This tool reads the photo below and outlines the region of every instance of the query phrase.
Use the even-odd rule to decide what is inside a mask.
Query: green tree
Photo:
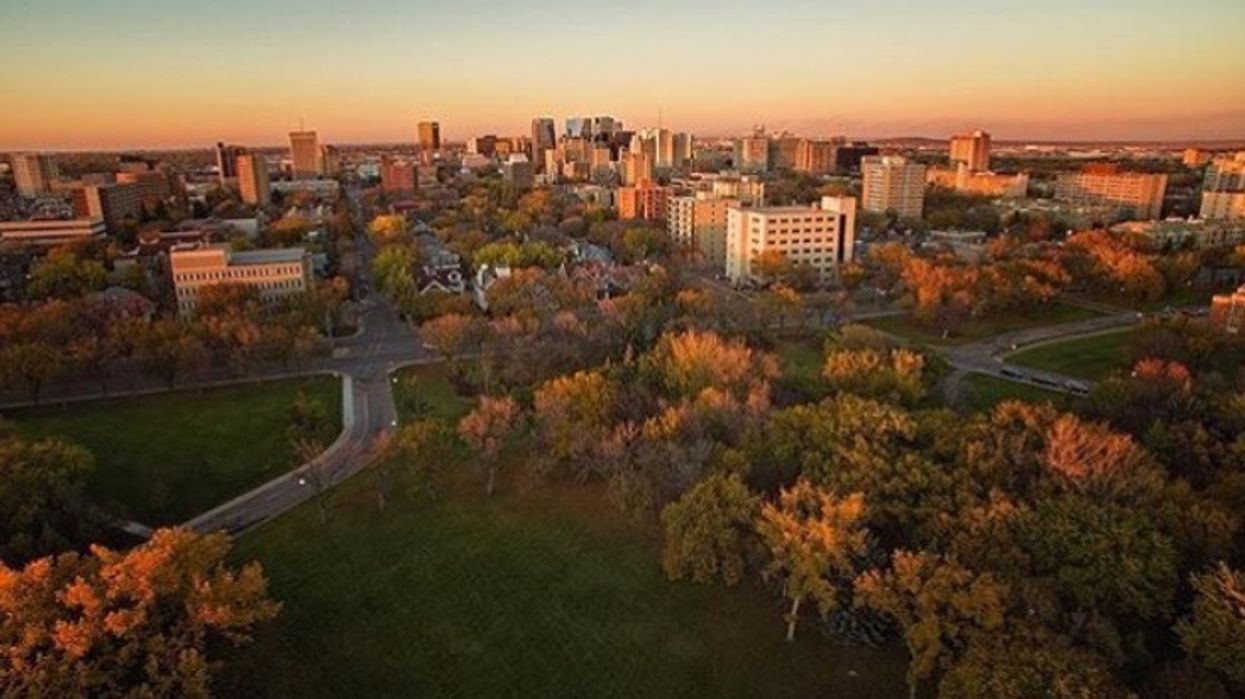
[[[0,512],[6,513],[0,519],[0,560],[18,566],[32,559],[57,553],[83,545],[98,535],[105,523],[103,514],[85,495],[86,480],[93,467],[92,455],[84,449],[55,439],[30,441],[14,435],[2,435],[0,439]]]
[[[1195,574],[1191,578],[1196,595],[1191,614],[1177,625],[1177,631],[1186,652],[1208,668],[1220,674],[1240,689],[1245,689],[1245,574],[1221,563],[1215,571],[1202,574]]]
[[[107,285],[108,275],[103,265],[96,260],[78,257],[72,250],[56,250],[32,266],[27,291],[29,297],[38,299],[51,298],[67,299],[79,297],[102,288]]]
[[[753,533],[752,528],[758,512],[759,498],[749,490],[740,477],[734,474],[712,474],[695,486],[676,501],[666,506],[661,515],[664,537],[662,560],[664,570],[671,580],[687,578],[699,583],[708,583],[719,577],[728,585],[736,584],[742,578]]]
[[[22,386],[33,401],[38,402],[43,388],[47,383],[61,374],[65,368],[65,359],[60,351],[42,342],[23,342],[6,347],[0,354],[0,369],[7,384]]]

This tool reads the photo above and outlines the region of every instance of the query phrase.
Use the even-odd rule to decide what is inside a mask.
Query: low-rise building
[[[44,247],[48,247],[85,240],[104,235],[107,227],[101,218],[84,217],[71,219],[11,221],[0,222],[0,242]]]
[[[1245,242],[1245,221],[1233,222],[1198,219],[1192,220],[1171,219],[1162,221],[1129,221],[1112,226],[1111,231],[1144,236],[1154,247],[1180,247],[1189,244],[1197,248],[1207,248],[1239,245]]]
[[[1241,334],[1245,328],[1245,286],[1241,286],[1233,293],[1213,296],[1209,316],[1211,326],[1228,334],[1235,335]]]
[[[1123,172],[1114,164],[1088,165],[1079,172],[1058,174],[1056,182],[1055,199],[1061,201],[1078,205],[1108,205],[1116,207],[1129,217],[1140,219],[1160,219],[1167,182],[1167,175],[1158,173]]]
[[[235,252],[226,245],[191,246],[170,250],[170,268],[178,310],[183,315],[192,315],[197,307],[200,292],[204,287],[222,284],[243,284],[257,288],[261,299],[267,303],[306,291],[312,280],[311,257],[304,248],[271,249]]]
[[[726,274],[735,283],[765,281],[756,264],[765,253],[775,252],[792,265],[810,265],[818,274],[819,281],[824,284],[834,279],[840,265],[854,259],[856,200],[851,197],[823,197],[819,205],[775,207],[733,208],[728,209],[726,264]]]
[[[955,169],[943,168],[931,168],[926,171],[927,183],[967,194],[995,197],[1020,198],[1027,196],[1029,181],[1029,174],[1021,173],[1013,175],[999,174],[987,171],[973,171],[961,162]]]

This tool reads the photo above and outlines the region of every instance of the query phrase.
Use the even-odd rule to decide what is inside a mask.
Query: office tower
[[[1115,164],[1086,165],[1080,172],[1062,173],[1057,176],[1054,199],[1078,206],[1115,206],[1126,216],[1141,219],[1160,219],[1167,181],[1167,175],[1133,172],[1121,172]]]
[[[956,135],[950,139],[950,160],[953,168],[958,163],[963,163],[972,172],[985,172],[990,170],[990,157],[991,135],[981,129],[970,134]]]
[[[635,186],[627,186],[619,188],[618,193],[619,220],[641,219],[646,220],[663,220],[667,213],[670,188],[659,186],[650,181],[645,181]]]
[[[216,164],[220,181],[223,185],[226,181],[238,177],[236,161],[239,155],[246,152],[246,148],[239,146],[226,144],[222,142],[218,142],[215,147],[215,154]]]
[[[770,162],[770,140],[759,128],[751,136],[747,136],[736,139],[734,150],[734,166],[742,172],[764,172],[768,170]]]
[[[626,151],[621,158],[622,170],[622,185],[633,186],[652,181],[654,176],[653,158],[647,153],[642,151]]]
[[[878,213],[893,211],[902,218],[918,218],[922,215],[924,191],[926,183],[925,166],[898,156],[867,156],[862,159],[861,166],[863,177],[862,208],[866,211]]]
[[[338,173],[340,169],[340,156],[337,147],[332,145],[323,145],[320,151],[321,156],[320,167],[321,174],[330,177],[335,177]]]
[[[316,131],[301,130],[289,132],[292,167],[292,174],[294,179],[315,179],[322,173],[322,155],[319,145]]]
[[[267,163],[263,155],[256,153],[243,152],[236,154],[236,174],[240,193],[243,203],[259,206],[267,206],[270,202],[270,184]]]
[[[556,127],[554,119],[546,117],[537,117],[531,121],[531,158],[533,163],[539,170],[544,171],[546,158],[545,153],[556,147]]]
[[[767,252],[777,252],[792,265],[808,265],[817,271],[820,284],[833,280],[839,265],[853,261],[856,207],[856,200],[851,197],[823,197],[820,204],[809,207],[798,206],[746,208],[732,207],[728,209],[725,271],[732,282],[766,281],[754,266],[758,259]]]
[[[796,149],[795,160],[793,169],[799,172],[816,175],[829,173],[835,170],[835,158],[836,142],[827,140],[801,139]]]
[[[60,175],[55,161],[49,155],[30,153],[19,153],[12,156],[12,162],[13,172],[18,193],[22,196],[29,197],[34,197],[47,193],[51,183]]]
[[[683,132],[678,132],[673,135],[673,157],[672,166],[675,168],[684,168],[691,164],[693,160],[693,139],[691,134]]]
[[[474,137],[468,140],[467,145],[467,152],[493,158],[497,151],[498,139],[496,135],[489,134],[481,136]]]
[[[598,116],[592,118],[591,125],[591,136],[598,140],[607,140],[621,124],[610,116]]]
[[[568,117],[565,123],[565,137],[570,138],[577,138],[590,139],[592,136],[592,120],[587,117]]]
[[[441,149],[441,139],[439,122],[435,121],[421,121],[418,125],[418,143],[420,150],[426,153],[435,153]]]

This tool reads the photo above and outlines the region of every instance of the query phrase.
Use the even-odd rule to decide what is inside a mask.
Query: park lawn
[[[407,424],[419,418],[436,418],[454,424],[473,409],[475,402],[470,398],[459,394],[451,377],[448,366],[442,363],[406,367],[394,372],[394,401],[400,423]]]
[[[1070,399],[1065,394],[984,374],[974,373],[962,378],[959,390],[958,406],[963,412],[970,413],[988,411],[1001,402],[1007,400],[1019,400],[1029,402],[1049,402],[1061,407],[1066,405]]]
[[[22,433],[33,437],[62,437],[88,448],[95,456],[95,466],[88,483],[89,491],[98,502],[120,504],[125,516],[151,526],[178,524],[293,468],[295,458],[286,437],[291,403],[300,391],[323,403],[335,425],[341,425],[340,380],[328,376],[284,381],[266,382],[200,391],[194,390],[25,409],[8,413]]]
[[[1040,345],[1010,354],[1007,359],[1012,363],[1090,380],[1101,380],[1116,371],[1128,369],[1130,360],[1130,344],[1135,335],[1135,328]]]
[[[1101,316],[1100,312],[1080,307],[1057,303],[1039,314],[1031,315],[1010,314],[974,320],[968,323],[961,334],[944,338],[940,332],[932,332],[914,324],[908,315],[888,316],[863,320],[862,323],[917,343],[933,345],[954,345],[967,344],[1002,334],[1036,327],[1081,321]]]
[[[658,545],[651,534],[624,519],[607,503],[600,485],[519,487],[506,478],[493,499],[483,496],[479,474],[466,470],[432,502],[401,498],[381,517],[373,507],[366,473],[341,486],[328,525],[320,525],[314,508],[303,506],[241,538],[235,560],[260,560],[270,579],[271,594],[285,604],[280,617],[257,633],[255,643],[232,653],[217,691],[220,696],[299,697],[724,697],[904,696],[906,655],[898,646],[876,649],[844,646],[824,639],[811,621],[802,623],[794,645],[784,642],[783,604],[774,593],[749,583],[733,587],[668,582],[660,568]]]

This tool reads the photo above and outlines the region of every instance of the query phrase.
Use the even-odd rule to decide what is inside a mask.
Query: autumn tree
[[[961,658],[954,663],[939,682],[938,699],[975,699],[979,697],[990,697],[994,699],[1027,699],[1031,697],[1043,697],[1051,699],[1088,699],[1129,696],[1127,690],[1115,679],[1103,658],[1089,650],[1071,644],[1067,639],[1040,629],[1021,629],[989,634],[975,638]]]
[[[144,327],[136,342],[138,354],[142,367],[147,371],[163,379],[171,390],[174,386],[177,378],[201,368],[207,362],[207,351],[201,340],[195,335],[189,327],[177,320],[157,320]]]
[[[824,618],[840,605],[838,586],[832,575],[851,576],[854,572],[854,558],[861,556],[867,545],[867,536],[864,528],[865,506],[864,498],[859,492],[843,498],[815,486],[809,480],[800,480],[791,488],[781,490],[778,503],[765,503],[755,526],[771,557],[766,573],[782,577],[784,594],[792,604],[786,616],[788,641],[793,641],[802,603],[807,599],[813,600]]]
[[[509,397],[499,397],[481,396],[477,406],[472,412],[462,418],[458,424],[458,433],[469,446],[475,451],[487,474],[486,493],[491,496],[494,491],[495,481],[499,458],[504,449],[513,444],[515,438],[520,428],[520,409],[517,403]]]
[[[902,348],[890,349],[834,349],[827,353],[822,372],[832,390],[853,393],[861,396],[910,406],[915,404],[925,396],[925,387],[923,382],[924,356],[917,352]]]
[[[661,515],[664,537],[662,563],[667,576],[673,580],[688,578],[697,583],[707,583],[719,578],[728,585],[735,585],[743,576],[760,498],[752,493],[738,475],[717,473],[704,479],[676,501],[666,506]]]
[[[553,379],[543,384],[536,390],[533,401],[536,431],[554,464],[563,464],[575,467],[580,476],[586,475],[586,467],[593,449],[610,430],[618,397],[618,387],[599,372],[582,371],[571,375]]]
[[[1216,570],[1203,574],[1195,574],[1191,578],[1196,595],[1191,615],[1181,621],[1176,627],[1185,651],[1208,668],[1218,673],[1235,685],[1238,689],[1245,688],[1245,574],[1221,563]]]
[[[215,662],[210,655],[224,644],[237,645],[247,641],[254,626],[276,617],[281,605],[270,600],[263,571],[256,562],[235,569],[226,563],[230,545],[224,534],[199,535],[181,530],[158,530],[150,540],[124,553],[94,545],[86,556],[73,553],[35,560],[19,570],[0,565],[0,643],[4,650],[0,665],[0,683],[8,696],[208,696]]]
[[[923,552],[912,553],[900,550],[893,553],[891,569],[871,571],[860,576],[855,582],[855,601],[858,606],[874,609],[894,619],[900,626],[911,657],[908,673],[910,696],[915,698],[919,682],[950,665],[959,649],[978,636],[995,632],[1004,624],[1005,590],[989,573],[977,574],[940,555]]]
[[[691,398],[710,387],[725,389],[739,395],[746,393],[756,381],[768,381],[778,375],[777,363],[773,356],[752,350],[740,341],[727,339],[711,331],[688,330],[680,333],[669,333],[662,336],[653,350],[643,359],[644,370],[658,387],[670,395]]]
[[[404,241],[408,233],[407,221],[404,215],[381,215],[374,218],[368,225],[368,233],[377,244],[386,245]]]
[[[0,351],[0,373],[8,385],[22,387],[33,401],[38,402],[43,389],[48,382],[62,374],[65,368],[65,359],[61,352],[45,343],[35,341],[18,343],[7,347]]]
[[[373,477],[374,491],[379,512],[384,514],[388,492],[396,487],[412,498],[431,497],[436,491],[438,478],[456,458],[452,432],[440,420],[417,420],[382,437],[376,448],[376,457],[370,467]]]
[[[450,365],[451,369],[456,369],[456,360],[481,340],[483,329],[478,319],[458,314],[446,314],[425,322],[419,329],[420,337],[425,345],[433,349]]]

